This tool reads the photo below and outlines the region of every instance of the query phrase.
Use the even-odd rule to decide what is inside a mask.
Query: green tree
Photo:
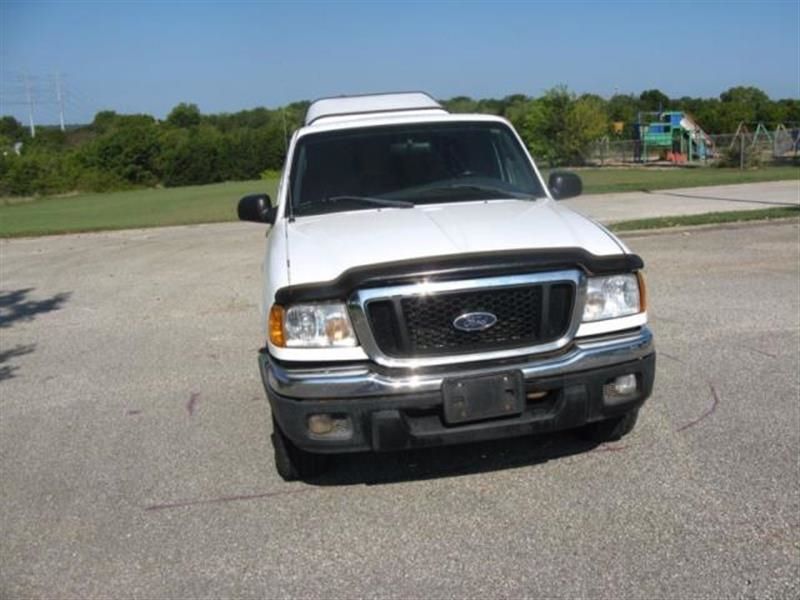
[[[181,103],[174,107],[167,117],[166,120],[169,125],[180,128],[189,128],[198,126],[201,121],[201,114],[196,104]]]
[[[766,93],[758,88],[750,86],[737,86],[728,89],[720,94],[720,100],[724,103],[737,103],[746,104],[754,106],[758,106],[770,102],[770,100]]]
[[[800,101],[796,99],[786,99],[776,102],[783,108],[784,120],[787,127],[791,125],[797,128],[800,124]]]
[[[780,121],[781,115],[772,112],[772,103],[766,93],[756,87],[748,86],[737,86],[728,89],[720,94],[720,126],[724,132],[734,132],[741,122],[752,124],[761,121],[769,122],[776,119]]]
[[[464,96],[459,96],[446,100],[440,102],[445,108],[447,110],[452,113],[472,113],[477,112],[478,107],[478,103],[470,97]]]
[[[503,104],[508,107],[519,104],[527,102],[530,98],[523,94],[514,94],[506,96],[501,100]]]
[[[565,86],[557,86],[545,92],[540,98],[516,103],[508,108],[506,115],[521,135],[532,155],[538,160],[552,167],[567,162],[572,154],[572,144],[567,138],[567,121],[571,106],[577,101]]]
[[[302,125],[309,103],[303,100],[274,110],[262,107],[226,114],[202,115],[196,105],[183,103],[176,106],[162,125],[148,115],[123,115],[110,110],[98,112],[91,124],[61,132],[57,127],[39,127],[35,139],[29,138],[25,126],[10,116],[0,118],[0,145],[7,150],[0,152],[0,194],[37,194],[84,190],[103,191],[137,186],[193,184],[258,177],[261,172],[280,170],[285,159],[286,138]],[[589,143],[607,133],[610,120],[625,122],[624,137],[632,136],[637,113],[661,108],[681,110],[692,114],[703,129],[710,133],[732,133],[740,122],[766,121],[772,129],[780,121],[791,129],[800,125],[800,102],[795,98],[772,101],[762,90],[751,86],[730,87],[717,98],[684,97],[670,100],[659,90],[645,90],[640,96],[615,94],[607,101],[593,94],[575,95],[562,85],[534,98],[519,93],[499,99],[458,97],[442,102],[454,112],[471,111],[505,115],[514,125],[535,158],[544,166],[581,162]],[[9,149],[11,144],[24,140],[21,157]]]
[[[211,183],[222,181],[227,178],[230,165],[225,155],[224,136],[212,126],[201,125],[190,130],[180,130],[172,132],[162,139],[164,150],[160,163],[163,175],[163,183],[168,186],[174,186]]]
[[[664,111],[669,110],[670,101],[669,97],[658,89],[650,89],[642,92],[639,97],[641,110],[646,111]]]
[[[505,104],[502,100],[492,99],[483,99],[478,101],[477,106],[477,112],[486,114],[501,115],[505,112]]]
[[[139,185],[155,185],[159,180],[160,175],[157,166],[160,149],[158,125],[152,117],[145,115],[127,115],[117,116],[110,128],[80,149],[80,159],[85,167],[109,173],[130,184]]]
[[[227,164],[225,179],[244,180],[258,178],[265,169],[280,170],[284,157],[284,147],[282,133],[282,124],[274,123],[257,129],[238,129],[225,136],[223,156]]]
[[[622,136],[628,138],[633,138],[633,125],[637,122],[639,109],[639,101],[632,95],[616,94],[610,98],[607,104],[607,111],[609,120],[613,122],[620,122],[624,123],[624,127]]]
[[[14,142],[21,140],[24,136],[25,130],[21,123],[11,116],[4,116],[0,118],[0,135]]]
[[[115,111],[108,110],[98,112],[95,116],[91,126],[94,131],[101,134],[113,128],[119,116]]]
[[[555,139],[549,136],[550,130],[550,117],[547,105],[540,99],[517,102],[507,109],[506,117],[510,120],[522,138],[531,154],[536,159],[552,165],[557,164],[557,152]]]
[[[13,153],[3,157],[3,176],[0,182],[0,191],[5,194],[21,195],[26,196],[38,194],[52,194],[70,191],[77,188],[77,176],[80,172],[75,163],[73,154],[67,153],[58,153],[47,151],[38,151],[28,148],[19,156]]]
[[[608,131],[609,123],[605,109],[605,104],[602,99],[590,96],[583,96],[569,106],[564,122],[564,128],[561,134],[561,158],[572,164],[583,164],[586,151],[590,143],[600,138]]]
[[[544,127],[540,134],[550,141],[551,150],[548,159],[550,166],[557,166],[569,160],[570,151],[568,149],[569,144],[566,139],[567,121],[567,116],[575,99],[574,94],[570,93],[566,85],[560,85],[546,91],[539,100],[543,104],[545,120]]]

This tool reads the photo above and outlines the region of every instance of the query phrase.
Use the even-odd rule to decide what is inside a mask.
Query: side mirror
[[[238,216],[239,220],[273,224],[275,217],[275,210],[271,205],[271,200],[267,194],[253,194],[242,197],[238,204]]]
[[[578,175],[570,172],[557,171],[550,174],[548,184],[551,193],[554,199],[560,200],[577,196],[582,193],[582,181]]]

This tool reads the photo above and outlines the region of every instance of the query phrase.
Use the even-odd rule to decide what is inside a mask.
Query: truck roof
[[[361,115],[378,116],[384,113],[397,113],[423,111],[435,111],[440,114],[447,114],[446,110],[435,100],[429,95],[423,92],[402,92],[396,93],[372,94],[334,97],[318,99],[309,106],[305,119],[305,127],[336,117],[356,117]]]

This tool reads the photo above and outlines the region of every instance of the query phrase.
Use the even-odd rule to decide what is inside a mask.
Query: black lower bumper
[[[298,447],[312,452],[327,453],[396,450],[488,440],[569,429],[618,415],[640,407],[652,392],[655,369],[655,351],[643,358],[606,367],[564,375],[525,381],[529,397],[520,415],[452,426],[444,423],[442,391],[344,399],[295,399],[278,394],[264,381],[273,415],[281,429]],[[350,417],[353,433],[345,439],[329,439],[309,433],[308,416],[322,413]],[[603,386],[616,377],[633,373],[637,378],[638,392],[622,401],[604,401]]]

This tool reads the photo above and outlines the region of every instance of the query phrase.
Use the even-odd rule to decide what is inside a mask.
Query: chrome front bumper
[[[614,365],[644,358],[654,351],[653,335],[649,328],[645,326],[632,332],[574,341],[567,349],[558,355],[543,357],[534,355],[511,361],[477,365],[471,364],[452,365],[445,370],[413,372],[378,369],[367,364],[309,369],[299,368],[287,368],[274,362],[265,351],[260,356],[259,361],[265,385],[281,396],[298,399],[351,399],[365,397],[400,395],[439,391],[445,379],[455,377],[471,377],[512,370],[520,370],[526,380],[570,374]]]

